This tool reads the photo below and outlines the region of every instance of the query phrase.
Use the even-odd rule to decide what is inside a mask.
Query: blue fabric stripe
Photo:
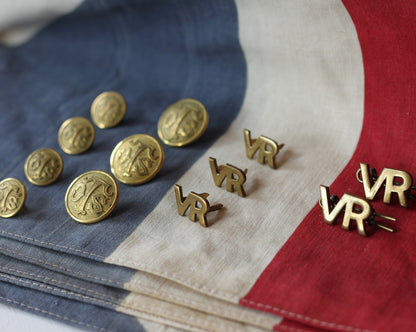
[[[140,324],[134,317],[116,312],[102,307],[84,303],[52,295],[27,288],[0,281],[0,302],[27,311],[49,318],[63,322],[67,324],[89,330],[98,331],[127,331],[125,332],[145,331]]]
[[[92,282],[81,279],[79,274],[75,277],[70,275],[54,271],[53,269],[49,269],[14,258],[8,256],[0,255],[0,274],[6,276],[2,280],[17,284],[18,280],[10,279],[5,278],[8,276],[12,276],[25,279],[21,285],[30,288],[29,280],[34,283],[33,287],[38,287],[41,291],[53,293],[53,289],[49,289],[49,285],[55,287],[63,291],[60,293],[56,293],[56,295],[75,299],[83,302],[96,304],[102,306],[112,309],[116,309],[118,305],[122,302],[129,292],[122,289],[116,284],[117,288],[103,285],[100,280],[94,279]]]
[[[137,271],[129,268],[108,264],[82,257],[36,246],[29,244],[6,238],[1,238],[0,241],[0,267],[0,271],[11,273],[5,269],[9,266],[2,264],[1,256],[3,255],[34,264],[37,266],[45,269],[45,274],[50,273],[47,271],[52,271],[74,277],[74,278],[112,287],[122,289],[124,284],[131,279],[131,278]],[[42,276],[42,271],[33,266],[34,271],[31,271]],[[10,268],[17,269],[15,261]],[[121,295],[120,299],[124,298],[124,295]],[[24,272],[31,272],[25,269]]]
[[[23,180],[28,190],[26,208],[13,218],[0,224],[0,235],[46,247],[103,260],[133,231],[179,178],[229,126],[238,113],[244,97],[246,84],[246,64],[238,39],[238,25],[235,4],[231,1],[173,1],[102,0],[87,1],[75,11],[50,25],[24,45],[14,48],[0,47],[0,178],[15,177]],[[167,106],[181,98],[195,98],[205,103],[210,115],[210,122],[206,132],[196,143],[184,148],[165,147],[165,163],[159,175],[150,183],[136,187],[121,185],[119,205],[108,219],[93,225],[80,225],[68,217],[64,204],[64,196],[69,183],[79,174],[94,169],[109,171],[109,159],[111,151],[118,141],[132,134],[143,133],[155,136],[158,118]],[[60,181],[46,188],[33,186],[25,179],[23,169],[25,159],[34,150],[43,146],[58,149],[57,134],[60,124],[67,118],[74,116],[89,116],[89,107],[95,96],[104,90],[117,90],[125,96],[128,106],[126,118],[118,127],[106,130],[97,130],[95,142],[91,150],[81,156],[69,156],[62,153],[65,165]]]

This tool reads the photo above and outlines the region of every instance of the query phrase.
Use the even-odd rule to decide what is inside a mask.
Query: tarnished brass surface
[[[193,142],[199,138],[204,132],[208,124],[209,118],[208,113],[203,104],[196,100],[192,99],[183,99],[169,106],[160,117],[158,124],[158,133],[159,137],[165,144],[176,147],[184,146]]]
[[[117,92],[111,91],[101,93],[101,94],[96,97],[91,106],[91,117],[95,125],[101,129],[113,127],[120,123],[124,117],[126,113],[126,103],[122,95]]]
[[[67,119],[61,126],[58,133],[58,138],[59,144],[63,151],[69,154],[80,154],[84,152],[90,148],[95,138],[95,131],[94,127],[91,122],[87,119],[82,117],[72,117],[74,118]]]
[[[198,221],[202,226],[207,227],[208,225],[206,215],[209,212],[221,209],[223,206],[222,204],[218,204],[211,206],[206,198],[210,195],[207,193],[197,194],[193,192],[190,192],[187,197],[183,197],[182,188],[180,185],[175,184],[174,188],[178,211],[178,215],[184,216],[189,207],[189,219],[192,221]]]
[[[27,159],[24,167],[26,176],[29,181],[34,184],[40,186],[45,186],[55,182],[63,171],[63,161],[59,153],[53,149],[47,148],[43,148],[35,151],[30,154]]]
[[[75,220],[81,223],[94,223],[102,220],[108,216],[115,208],[119,198],[119,188],[116,180],[108,173],[101,171],[89,171],[76,178],[68,187],[65,198],[65,204],[68,214]]]
[[[412,188],[412,176],[407,172],[388,168],[384,168],[380,176],[375,175],[370,175],[370,169],[367,163],[360,163],[360,169],[357,170],[356,177],[359,182],[363,184],[365,196],[368,200],[373,200],[384,184],[385,188],[383,202],[387,204],[391,203],[391,193],[397,193],[399,200],[401,206],[406,207],[408,206],[406,198],[406,193]],[[400,178],[402,182],[394,182],[396,178]],[[360,174],[362,175],[362,179],[360,178]]]
[[[13,216],[19,212],[23,206],[26,200],[27,194],[24,184],[20,181],[14,178],[6,178],[0,182],[0,217],[4,218],[8,218]]]
[[[240,197],[247,197],[243,185],[246,180],[247,168],[244,171],[234,166],[229,164],[218,166],[215,158],[210,157],[209,162],[214,182],[216,186],[220,187],[225,178],[226,180],[226,190],[230,192],[236,191]]]
[[[276,164],[275,157],[278,153],[284,146],[284,144],[279,144],[275,141],[267,137],[261,135],[256,139],[251,139],[251,133],[248,129],[244,129],[244,138],[246,150],[246,154],[248,158],[252,159],[255,153],[259,150],[258,158],[258,162],[262,164],[268,163],[271,168],[277,168]]]
[[[344,214],[342,225],[343,230],[350,230],[351,220],[355,220],[359,234],[363,236],[368,236],[365,228],[366,222],[376,225],[376,226],[394,233],[392,228],[374,222],[374,217],[377,216],[392,221],[396,221],[396,219],[391,217],[376,213],[369,202],[364,199],[348,194],[344,193],[342,197],[338,202],[334,203],[330,201],[329,187],[321,185],[320,188],[320,200],[319,202],[322,208],[323,215],[325,222],[332,225],[342,210]]]
[[[143,134],[137,134],[128,137],[119,142],[114,149],[111,155],[110,160],[111,171],[118,180],[126,184],[136,185],[147,182],[153,178],[160,170],[163,164],[164,158],[164,151],[162,145],[158,140],[151,136]]]

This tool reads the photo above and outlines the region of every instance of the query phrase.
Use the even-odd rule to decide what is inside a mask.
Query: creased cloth
[[[378,212],[398,217],[397,233],[376,232],[367,238],[325,224],[318,204],[320,183],[339,196],[346,192],[363,197],[362,187],[354,177],[361,161],[379,169],[386,167],[406,170],[413,174],[414,96],[414,3],[405,1],[378,5],[362,1],[142,1],[71,1],[61,6],[51,0],[36,6],[31,1],[21,13],[0,16],[0,154],[0,178],[15,177],[23,181],[29,191],[26,205],[19,214],[0,223],[0,301],[81,327],[94,330],[156,330],[179,329],[198,331],[258,331],[274,329],[281,331],[393,331],[414,329],[414,284],[413,204],[406,210],[394,204],[386,207],[379,198],[373,204]],[[112,149],[121,139],[139,132],[157,137],[157,121],[167,106],[182,98],[196,98],[206,106],[210,118],[206,133],[196,142],[184,148],[165,147],[165,161],[161,171],[151,182],[138,186],[120,185],[120,200],[114,212],[102,222],[86,226],[73,221],[65,211],[65,190],[75,177],[89,170],[110,171],[109,159]],[[65,155],[59,147],[56,134],[62,122],[73,116],[89,117],[90,105],[99,92],[116,90],[127,99],[127,116],[116,128],[97,130],[93,147],[80,156]],[[35,148],[52,147],[62,154],[65,169],[57,183],[47,187],[36,187],[25,179],[23,167],[26,158]],[[225,204],[222,210],[208,215],[210,226],[206,229],[177,214],[173,185],[180,184],[185,192],[210,192],[209,202]],[[214,185],[207,158],[214,157],[220,165],[228,163],[248,170],[245,199]],[[246,158],[242,129],[250,129],[253,138],[263,135],[285,144],[277,156],[277,170]]]

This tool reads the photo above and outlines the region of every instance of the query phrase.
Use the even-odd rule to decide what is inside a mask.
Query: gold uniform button
[[[117,179],[123,183],[134,185],[145,183],[152,179],[161,169],[164,159],[164,151],[161,144],[158,140],[151,136],[143,134],[137,134],[127,137],[118,143],[112,152],[110,160],[111,171]]]
[[[6,178],[0,182],[0,217],[4,218],[8,218],[13,216],[19,212],[23,206],[26,200],[27,194],[24,184],[20,181],[14,178]]]
[[[94,223],[102,220],[108,216],[115,208],[119,198],[119,188],[115,179],[108,173],[101,171],[89,171],[76,178],[68,187],[65,198],[65,204],[68,214],[75,220],[80,223]]]
[[[126,104],[125,100],[122,95],[116,92],[112,91],[102,93],[96,97],[91,106],[91,117],[95,125],[101,129],[113,127],[120,123],[124,117],[126,113]]]
[[[43,148],[35,151],[30,154],[26,161],[25,166],[25,174],[28,180],[32,183],[39,186],[45,186],[51,184],[56,181],[61,174],[63,170],[63,161],[61,157],[58,152],[52,149],[47,148]]]
[[[199,138],[204,132],[208,124],[209,118],[208,113],[203,104],[196,100],[192,99],[183,99],[169,106],[160,117],[158,124],[158,134],[160,138],[165,144],[176,147],[184,146],[193,142]]]
[[[66,120],[61,126],[58,133],[58,138],[59,144],[63,151],[68,154],[80,154],[84,152],[90,148],[95,138],[95,131],[94,127],[91,122],[87,119],[82,117],[75,117]]]

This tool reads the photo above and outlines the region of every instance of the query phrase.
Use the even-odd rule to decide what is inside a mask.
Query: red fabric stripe
[[[328,332],[329,330],[314,327],[296,322],[292,320],[287,319],[283,319],[281,323],[273,329],[276,331],[283,332]]]
[[[377,212],[396,217],[398,221],[395,225],[398,232],[393,234],[378,229],[368,238],[361,237],[356,230],[349,232],[343,231],[340,224],[331,226],[324,224],[320,206],[315,206],[282,249],[278,253],[251,290],[239,303],[244,305],[271,312],[301,323],[332,330],[359,331],[416,331],[416,201],[410,200],[408,209],[400,207],[396,199],[392,205],[383,205],[381,195],[372,204]],[[363,54],[365,85],[364,123],[358,146],[351,160],[330,188],[331,193],[340,196],[346,192],[364,198],[363,186],[356,181],[355,174],[360,162],[364,162],[377,169],[379,174],[384,167],[406,170],[416,179],[416,1],[386,1],[346,0],[344,4],[351,16],[356,27]],[[318,201],[320,188],[315,188]]]

